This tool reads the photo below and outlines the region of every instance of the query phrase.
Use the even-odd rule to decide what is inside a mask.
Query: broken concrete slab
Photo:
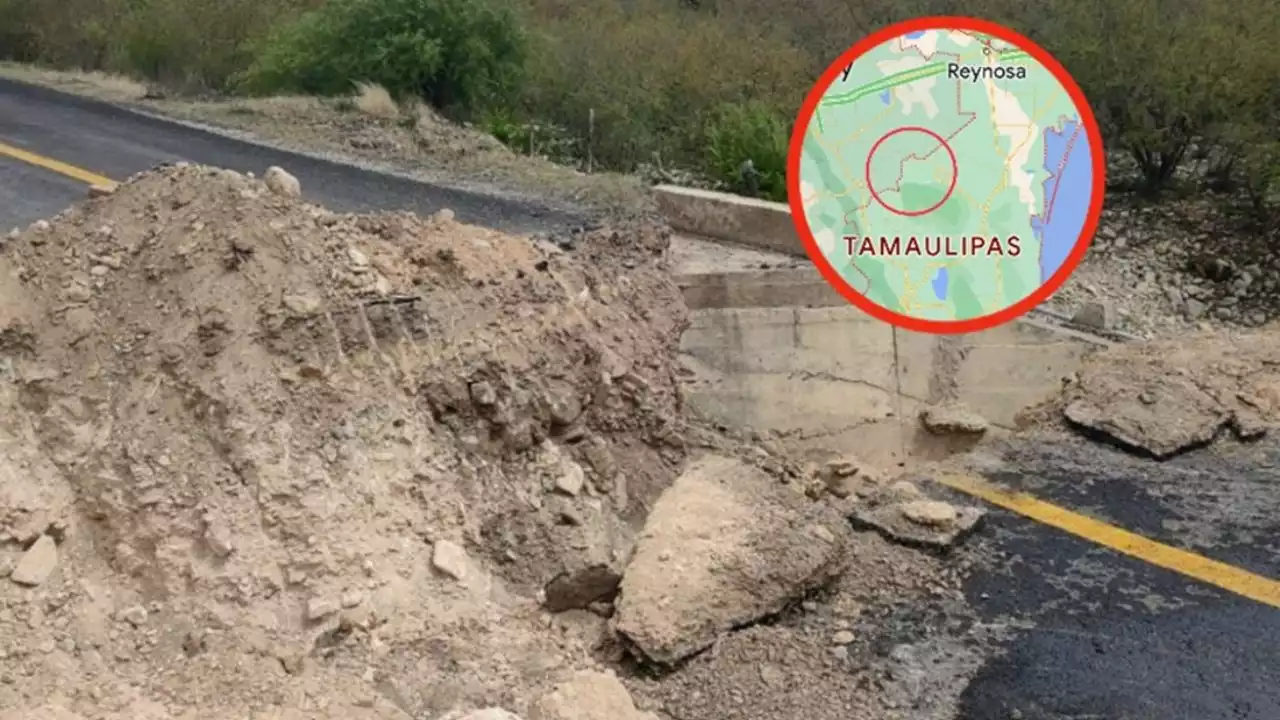
[[[1080,385],[1072,391],[1073,398],[1063,406],[1063,415],[1074,427],[1101,435],[1128,449],[1162,459],[1213,441],[1232,418],[1232,413],[1188,377],[1172,374],[1145,373],[1133,368],[1106,367],[1083,376]]]
[[[799,493],[739,460],[714,455],[695,460],[660,498],[652,510],[621,583],[614,628],[642,658],[659,663],[673,663],[710,646],[721,634],[782,610],[789,602],[831,581],[845,568],[850,528],[839,512],[826,504],[809,502]]]
[[[929,498],[910,480],[900,479],[870,497],[865,505],[856,509],[850,519],[856,528],[876,531],[891,541],[916,547],[939,550],[950,548],[975,529],[985,514],[982,508],[960,506]]]
[[[529,713],[529,720],[659,720],[655,714],[638,710],[631,696],[623,685],[613,674],[593,671],[583,671],[536,701]]]

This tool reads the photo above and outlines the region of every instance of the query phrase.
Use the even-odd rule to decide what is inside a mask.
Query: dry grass
[[[60,89],[79,94],[106,100],[121,102],[130,102],[143,99],[148,94],[148,88],[145,84],[125,76],[97,71],[90,72],[78,71],[57,71],[9,62],[0,62],[0,75],[18,80]]]
[[[356,107],[365,114],[379,119],[392,120],[400,116],[400,108],[389,92],[381,85],[370,83],[360,82],[356,84],[357,92],[355,100]]]

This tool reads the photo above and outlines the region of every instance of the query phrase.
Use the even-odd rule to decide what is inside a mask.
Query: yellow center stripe
[[[0,143],[0,155],[4,155],[92,185],[97,185],[109,187],[116,185],[112,179],[68,164],[2,143]]]
[[[936,477],[941,484],[1040,522],[1141,560],[1270,606],[1280,607],[1280,582],[1245,570],[1158,542],[1040,500],[1023,493],[1014,493],[999,488],[976,476],[947,473]]]

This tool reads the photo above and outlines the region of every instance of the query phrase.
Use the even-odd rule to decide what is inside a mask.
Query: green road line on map
[[[948,63],[936,63],[890,75],[877,81],[858,87],[851,91],[822,100],[822,105],[840,105],[855,102],[865,97],[896,86],[905,84],[936,75],[946,71]],[[1000,55],[1001,61],[1022,59],[1030,56],[1022,50]]]

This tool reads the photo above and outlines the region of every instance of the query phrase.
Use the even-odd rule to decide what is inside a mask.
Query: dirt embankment
[[[211,168],[181,165],[155,170],[2,241],[0,254],[0,577],[0,705],[23,718],[575,718],[639,720],[688,701],[681,678],[723,661],[707,656],[665,681],[626,677],[624,655],[661,662],[681,660],[837,581],[850,561],[864,567],[810,630],[785,630],[795,660],[774,674],[822,677],[785,702],[817,720],[847,718],[851,703],[874,711],[829,652],[832,627],[850,628],[857,607],[882,593],[940,591],[934,562],[839,521],[850,491],[813,493],[803,469],[779,454],[711,431],[683,416],[673,356],[687,313],[663,266],[668,237],[654,227],[604,228],[555,245],[457,224],[446,210],[432,217],[338,215],[300,201],[297,181],[274,170],[261,180]],[[711,684],[688,720],[722,718],[743,692]],[[758,687],[760,711],[775,704],[773,681]],[[622,673],[644,709],[638,708],[614,672]],[[719,458],[686,464],[708,450]]]

